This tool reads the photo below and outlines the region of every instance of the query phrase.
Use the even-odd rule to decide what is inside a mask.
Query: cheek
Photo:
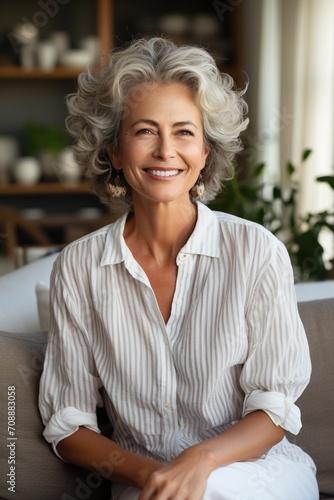
[[[196,160],[201,163],[205,163],[206,155],[205,148],[201,145],[197,144],[193,144],[186,148],[185,153],[186,154],[190,157],[192,157],[196,162]]]
[[[121,147],[116,161],[117,161],[119,168],[126,168],[126,166],[131,166],[134,162],[137,157],[138,160],[139,153],[138,148],[136,148],[132,146],[122,145],[122,147]]]
[[[126,158],[131,159],[140,157],[146,154],[152,149],[152,145],[149,141],[139,140],[135,140],[124,144],[123,151],[123,156]]]

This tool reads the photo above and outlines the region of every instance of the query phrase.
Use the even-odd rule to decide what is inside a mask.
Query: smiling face
[[[134,206],[139,200],[160,203],[183,201],[189,202],[189,192],[196,182],[201,170],[204,166],[209,150],[204,143],[202,119],[201,114],[190,89],[180,84],[162,85],[145,84],[141,89],[141,99],[130,98],[126,110],[126,115],[121,123],[118,147],[117,153],[109,152],[114,167],[122,170],[127,181],[132,188]]]

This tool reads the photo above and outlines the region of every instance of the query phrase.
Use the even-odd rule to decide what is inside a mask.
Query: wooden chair
[[[20,231],[26,235],[33,244],[44,246],[49,246],[53,244],[50,238],[36,220],[33,221],[26,218],[17,210],[9,206],[4,205],[0,205],[0,250],[5,253],[9,257],[15,259],[18,243],[18,231]]]

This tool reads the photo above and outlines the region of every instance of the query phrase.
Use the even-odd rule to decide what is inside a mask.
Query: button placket
[[[163,437],[164,445],[163,447],[165,451],[167,456],[171,459],[178,454],[179,444],[178,438],[179,434],[179,424],[178,424],[176,407],[170,402],[166,401],[163,405],[164,413],[164,428]]]
[[[164,415],[161,437],[164,443],[163,447],[166,454],[169,457],[176,452],[178,429],[178,425],[176,405],[176,385],[174,369],[171,350],[169,343],[167,347],[164,343],[164,346],[160,345],[160,361],[161,373],[160,396],[160,407],[161,411]]]

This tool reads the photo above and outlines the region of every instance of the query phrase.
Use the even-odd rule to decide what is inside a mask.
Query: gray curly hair
[[[232,163],[236,153],[242,150],[240,134],[247,126],[249,120],[244,118],[248,107],[242,97],[244,91],[234,90],[234,81],[229,75],[220,73],[214,60],[205,49],[184,45],[179,46],[167,39],[155,37],[148,39],[138,39],[126,47],[115,49],[111,52],[108,63],[100,66],[92,71],[88,70],[79,76],[77,91],[66,98],[69,114],[66,120],[67,129],[74,139],[74,149],[77,160],[87,177],[91,179],[93,192],[98,196],[101,202],[107,204],[111,209],[123,211],[132,207],[131,188],[127,186],[128,197],[120,208],[120,198],[111,198],[107,191],[107,185],[110,178],[112,168],[107,150],[110,147],[117,152],[120,123],[126,112],[129,99],[145,99],[145,92],[142,87],[146,83],[167,84],[181,83],[191,89],[202,114],[205,143],[210,149],[202,175],[205,191],[201,201],[206,203],[214,198],[221,189],[222,182],[234,176]]]

